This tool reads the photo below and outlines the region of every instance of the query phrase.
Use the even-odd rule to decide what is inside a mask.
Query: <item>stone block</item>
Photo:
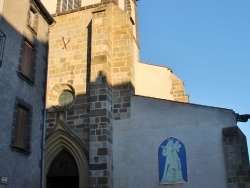
[[[90,170],[107,170],[107,163],[103,163],[99,164],[90,164],[89,167]]]
[[[97,109],[95,110],[91,110],[90,115],[90,117],[104,116],[108,115],[107,114],[107,110],[105,109]]]

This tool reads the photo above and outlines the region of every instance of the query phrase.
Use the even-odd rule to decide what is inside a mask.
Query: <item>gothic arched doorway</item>
[[[79,175],[78,168],[76,162],[72,156],[68,151],[64,150],[62,150],[58,156],[54,159],[50,166],[47,176],[47,188],[79,188]]]

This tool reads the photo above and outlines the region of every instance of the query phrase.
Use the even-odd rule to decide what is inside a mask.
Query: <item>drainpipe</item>
[[[42,136],[42,146],[41,163],[41,188],[44,188],[45,175],[44,168],[45,163],[44,160],[45,160],[44,158],[45,154],[44,156],[45,150],[45,144],[46,128],[46,101],[47,85],[47,80],[48,64],[49,49],[49,45],[48,47],[47,52],[47,61],[45,74],[44,93],[44,100],[43,115],[43,119]],[[49,39],[48,40],[49,42]]]
[[[46,99],[47,89],[48,71],[49,53],[49,42],[50,32],[50,28],[55,25],[55,21],[51,24],[53,25],[49,25],[48,32],[48,42],[47,59],[47,64],[45,74],[45,81],[44,88],[45,86],[44,93],[45,99],[43,113],[43,122],[42,139],[42,151],[41,158],[42,162],[41,167],[41,188],[45,188],[45,167],[44,169],[45,163],[45,146],[46,128]]]
[[[250,114],[246,114],[242,115],[236,114],[236,121],[239,122],[248,122],[248,119],[250,119]]]

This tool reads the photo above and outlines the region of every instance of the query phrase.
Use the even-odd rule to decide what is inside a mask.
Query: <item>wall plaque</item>
[[[159,173],[159,184],[171,184],[184,183],[188,182],[187,167],[186,154],[186,150],[184,144],[179,140],[175,138],[171,137],[169,137],[161,143],[158,149],[158,153]]]

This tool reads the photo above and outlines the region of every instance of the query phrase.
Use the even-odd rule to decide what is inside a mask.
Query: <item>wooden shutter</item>
[[[19,106],[18,105],[17,110],[16,124],[15,131],[14,146],[17,146],[15,147],[26,149],[26,133],[27,119],[28,111],[25,109]]]
[[[32,11],[34,10],[30,10],[29,13],[29,23],[28,23],[31,28],[34,28],[35,12]]]
[[[23,50],[22,58],[21,73],[28,77],[32,76],[31,75],[32,58],[32,46],[26,41],[24,41]]]
[[[29,17],[28,24],[31,29],[36,33],[37,33],[38,25],[38,14],[32,7],[29,12]]]

